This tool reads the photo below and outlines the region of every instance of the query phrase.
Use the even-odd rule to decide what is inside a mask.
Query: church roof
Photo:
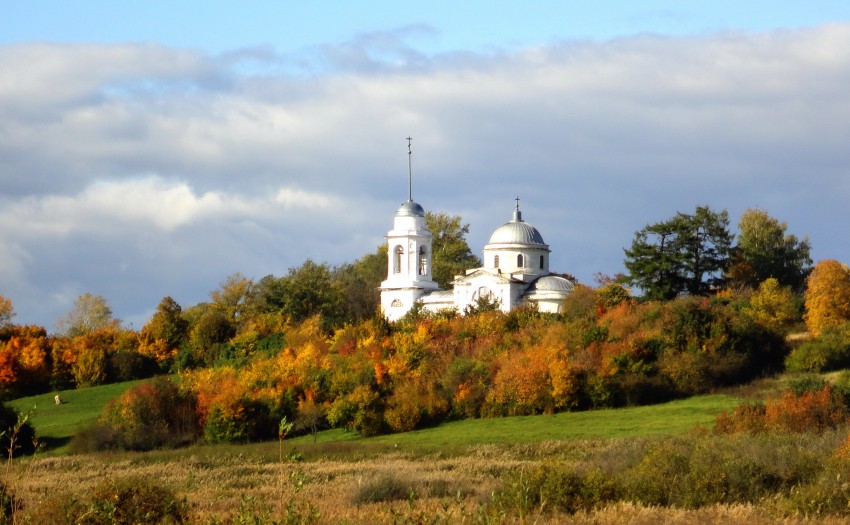
[[[412,200],[409,199],[402,204],[396,213],[396,217],[410,216],[415,217],[424,217],[425,213],[424,208],[420,205]]]
[[[532,225],[522,220],[520,211],[518,205],[513,214],[512,220],[504,224],[495,230],[491,236],[488,244],[514,244],[547,246],[544,241],[540,232]]]
[[[528,290],[529,293],[538,292],[571,292],[574,287],[573,283],[569,280],[563,277],[552,275],[548,275],[539,278],[532,283]]]

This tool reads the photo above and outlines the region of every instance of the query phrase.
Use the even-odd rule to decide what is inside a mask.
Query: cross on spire
[[[516,210],[519,211],[519,203],[520,199],[517,195],[515,198],[516,204]]]
[[[409,167],[409,201],[412,201],[412,148],[411,143],[412,145],[412,138],[407,136],[408,145]]]

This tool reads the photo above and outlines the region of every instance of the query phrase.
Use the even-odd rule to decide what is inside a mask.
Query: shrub
[[[17,497],[12,489],[4,482],[0,482],[0,523],[6,524],[7,523],[11,524],[16,522],[17,513],[22,509],[22,502]]]
[[[0,402],[0,434],[0,453],[7,458],[11,455],[15,457],[22,455],[28,455],[34,453],[36,448],[36,443],[35,432],[27,417],[18,413],[16,410]]]
[[[181,524],[188,523],[189,507],[185,499],[177,497],[173,490],[162,486],[160,482],[142,478],[131,478],[119,480],[108,479],[98,484],[85,496],[78,500],[73,500],[67,504],[65,511],[68,521],[79,525],[158,524]]]
[[[800,396],[808,392],[816,392],[821,390],[828,384],[821,376],[808,374],[798,378],[794,379],[789,382],[789,388],[796,396]]]
[[[108,376],[110,381],[115,382],[122,382],[131,380],[148,378],[154,375],[158,371],[158,367],[154,359],[134,351],[118,351],[111,355],[108,360]]]
[[[353,503],[358,505],[362,504],[404,500],[411,496],[411,494],[415,494],[413,483],[408,480],[404,480],[389,474],[383,474],[372,479],[361,485],[353,496]]]
[[[522,471],[511,478],[502,490],[497,494],[497,498],[511,506],[517,507],[521,512],[526,513],[536,507],[551,506],[563,512],[574,513],[580,510],[591,510],[617,498],[618,488],[615,481],[598,469],[580,472],[561,463],[538,465],[527,472]]]
[[[757,403],[753,404],[741,403],[732,414],[724,412],[715,419],[715,433],[736,433],[741,432],[756,433],[768,430],[793,433],[820,432],[837,427],[848,420],[848,409],[842,393],[836,392],[827,384],[819,390],[803,390],[798,394],[790,388],[779,398],[771,399],[764,405]]]
[[[716,417],[714,429],[715,433],[726,434],[739,433],[744,432],[752,434],[766,431],[765,414],[766,408],[764,403],[754,402],[755,403],[744,402],[739,405],[732,414],[724,411]]]
[[[817,338],[807,341],[792,350],[785,359],[785,366],[788,371],[816,373],[824,371],[834,370],[850,366],[850,326],[843,325],[824,329]]]
[[[766,428],[782,431],[798,433],[814,431],[821,432],[827,429],[834,428],[846,421],[848,416],[847,407],[844,403],[842,396],[835,394],[829,385],[818,391],[808,391],[798,395],[789,389],[779,400],[772,400],[767,403],[765,414]]]
[[[830,515],[840,515],[847,516],[850,512],[850,485],[846,481],[850,473],[850,465],[846,461],[831,462],[814,478],[791,488],[788,494],[779,500],[780,508],[789,513],[810,517]]]
[[[79,430],[73,435],[69,445],[69,451],[74,454],[116,449],[120,447],[121,438],[118,432],[108,425],[96,422]]]
[[[180,391],[174,383],[166,378],[159,378],[136,386],[107,404],[97,425],[83,430],[74,439],[74,450],[84,452],[103,449],[150,450],[155,448],[184,446],[194,441],[198,433],[198,426],[195,414],[195,402],[191,396]],[[99,447],[94,449],[88,447]]]

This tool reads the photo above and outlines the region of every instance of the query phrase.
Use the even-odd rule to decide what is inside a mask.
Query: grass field
[[[64,453],[71,438],[76,431],[97,419],[107,402],[142,381],[133,381],[73,390],[68,390],[17,399],[7,403],[22,413],[32,413],[31,422],[35,428],[40,441],[44,443],[47,451],[53,453]],[[55,394],[61,395],[62,405],[56,405],[54,399]]]
[[[38,433],[50,447],[48,453],[9,464],[0,475],[24,501],[23,519],[35,523],[49,522],[50,512],[61,514],[67,501],[79,501],[105,480],[146,479],[173,490],[188,502],[191,524],[280,523],[558,523],[564,522],[596,524],[653,523],[842,523],[844,515],[803,517],[787,509],[788,492],[761,500],[712,504],[693,508],[636,503],[629,500],[614,501],[572,514],[538,503],[520,512],[527,497],[520,472],[539,472],[543,466],[564,465],[584,472],[594,468],[613,479],[621,469],[634,465],[658,443],[673,447],[692,444],[711,472],[716,462],[736,465],[735,453],[755,458],[767,465],[794,465],[810,455],[815,464],[822,464],[846,438],[846,428],[822,436],[750,438],[689,431],[697,427],[710,427],[717,413],[735,408],[742,398],[760,397],[762,389],[775,389],[784,379],[776,378],[745,390],[695,397],[652,406],[547,415],[458,421],[412,432],[365,438],[338,430],[321,431],[315,444],[309,435],[266,443],[222,445],[195,445],[182,449],[135,453],[116,452],[67,456],[67,441],[76,429],[94,420],[109,400],[139,382],[118,384],[60,393],[66,404],[55,406],[52,394],[16,400],[10,404],[23,411],[37,407],[33,421]],[[737,471],[709,474],[709,481]],[[659,476],[659,486],[669,486],[668,476]],[[502,500],[493,496],[506,489]]]
[[[699,425],[710,425],[719,412],[732,409],[737,405],[738,399],[730,395],[706,395],[657,405],[582,412],[569,412],[550,415],[467,420],[446,423],[439,426],[401,434],[395,434],[366,438],[338,430],[322,431],[318,436],[318,442],[354,441],[366,444],[413,447],[425,450],[443,450],[480,444],[506,444],[581,438],[611,438],[678,434]],[[141,381],[135,381],[59,392],[63,402],[60,406],[54,403],[53,393],[13,400],[10,404],[21,412],[33,411],[32,422],[40,439],[51,454],[64,454],[71,437],[80,428],[94,421],[101,413],[106,403]],[[312,437],[301,437],[291,441],[295,444],[306,444],[312,441]]]
[[[441,450],[483,444],[509,444],[582,438],[612,438],[654,436],[678,434],[699,426],[711,426],[717,414],[723,411],[735,409],[740,399],[727,395],[705,395],[656,405],[580,412],[567,412],[549,415],[464,420],[446,423],[439,426],[400,434],[393,434],[364,438],[340,431],[329,431],[318,434],[318,442],[353,440],[377,444],[401,445],[429,450]],[[297,444],[308,442],[313,439],[305,436],[292,441]]]

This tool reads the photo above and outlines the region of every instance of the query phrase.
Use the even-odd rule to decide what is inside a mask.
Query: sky
[[[850,3],[844,1],[646,2],[506,1],[430,2],[421,6],[398,2],[175,2],[50,1],[0,2],[0,294],[13,302],[17,323],[42,325],[52,330],[81,293],[102,295],[125,325],[140,329],[165,295],[186,307],[202,302],[231,274],[282,276],[308,259],[334,266],[358,259],[380,245],[408,191],[408,136],[412,137],[413,198],[428,210],[461,216],[470,229],[468,243],[478,255],[495,228],[509,220],[518,195],[525,220],[536,226],[552,249],[551,267],[592,285],[594,275],[624,272],[623,252],[640,228],[702,205],[728,212],[733,233],[742,212],[755,207],[788,224],[788,232],[811,240],[813,258],[850,262],[847,228],[850,193]]]

